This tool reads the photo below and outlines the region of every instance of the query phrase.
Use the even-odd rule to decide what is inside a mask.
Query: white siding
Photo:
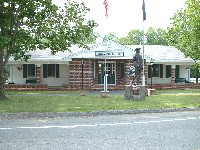
[[[170,83],[171,83],[171,76],[170,78],[166,78],[166,65],[163,65],[163,78],[156,77],[152,77],[152,83],[155,84]],[[185,64],[184,66],[180,65],[179,68],[179,77],[182,78],[186,78],[184,79],[188,80],[189,74],[188,70],[186,69],[187,67]],[[151,84],[151,78],[148,78],[147,80],[147,84]]]
[[[189,79],[189,75],[190,76],[188,71],[190,70],[185,69],[188,67],[186,66],[180,66],[179,75],[180,78],[185,78],[187,81]]]
[[[60,86],[65,83],[69,83],[69,65],[65,64],[61,64],[59,65],[60,77],[58,78],[43,78],[43,68],[42,66],[44,65],[41,65],[41,84],[48,84],[50,86]],[[26,78],[23,78],[23,70],[20,71],[16,68],[22,65],[16,65],[14,64],[10,66],[10,82],[12,82],[16,84],[25,84],[26,82]]]
[[[14,65],[10,65],[10,81],[11,83],[20,84],[25,84],[26,80],[26,78],[23,78],[23,69],[19,71],[17,68],[17,67],[21,67],[24,65],[18,64],[19,65],[12,64]]]
[[[59,78],[51,77],[43,78],[43,68],[41,65],[41,75],[42,73],[41,82],[43,84],[48,84],[48,86],[61,86],[62,84],[69,83],[69,65],[64,64],[60,64],[59,67],[60,67],[59,70],[60,71],[59,74],[60,74]]]
[[[171,78],[165,78],[165,75],[164,78],[154,77],[152,77],[152,83],[155,84],[160,84],[167,83],[171,83]],[[148,78],[147,80],[147,84],[151,84],[151,78]]]

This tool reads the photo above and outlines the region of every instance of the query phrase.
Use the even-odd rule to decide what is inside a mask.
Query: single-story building
[[[28,62],[22,61],[15,61],[12,57],[8,63],[10,67],[10,83],[12,83],[12,87],[15,85],[28,85],[26,86],[35,85],[43,85],[46,87],[59,87],[64,90],[78,90],[82,88],[86,90],[103,89],[104,79],[104,74],[106,71],[107,77],[108,89],[124,89],[124,85],[129,84],[132,78],[129,74],[129,69],[132,64],[132,58],[136,48],[141,48],[141,55],[145,58],[144,72],[146,85],[153,84],[175,84],[177,78],[184,78],[189,81],[190,77],[190,70],[188,69],[190,65],[194,65],[194,62],[191,58],[185,57],[183,53],[174,47],[170,46],[152,45],[144,45],[144,56],[143,53],[143,45],[122,45],[114,41],[108,41],[93,45],[89,45],[90,49],[81,49],[77,47],[73,47],[72,52],[59,52],[55,55],[52,55],[50,49],[41,50],[37,50],[30,53],[32,57]],[[104,67],[106,63],[106,70]]]

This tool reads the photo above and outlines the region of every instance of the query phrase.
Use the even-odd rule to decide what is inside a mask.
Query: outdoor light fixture
[[[83,74],[84,64],[83,57],[81,61],[82,71],[82,91],[83,89]]]

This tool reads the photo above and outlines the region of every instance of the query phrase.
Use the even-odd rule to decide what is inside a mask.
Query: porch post
[[[41,82],[41,66],[40,65],[36,65],[36,76],[37,84],[40,84]]]
[[[171,83],[174,84],[175,82],[175,81],[176,75],[175,77],[176,72],[175,74],[176,69],[176,65],[170,65],[172,66],[171,69]]]

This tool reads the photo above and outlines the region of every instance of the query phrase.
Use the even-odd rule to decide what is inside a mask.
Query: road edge
[[[104,110],[88,112],[56,112],[38,113],[30,113],[26,112],[22,113],[10,113],[0,114],[0,120],[13,119],[21,119],[38,118],[50,118],[67,117],[86,117],[93,116],[110,115],[116,115],[131,114],[135,114],[152,113],[158,113],[175,112],[193,111],[200,111],[200,107],[191,107],[189,108],[173,108],[161,109],[143,110]]]

